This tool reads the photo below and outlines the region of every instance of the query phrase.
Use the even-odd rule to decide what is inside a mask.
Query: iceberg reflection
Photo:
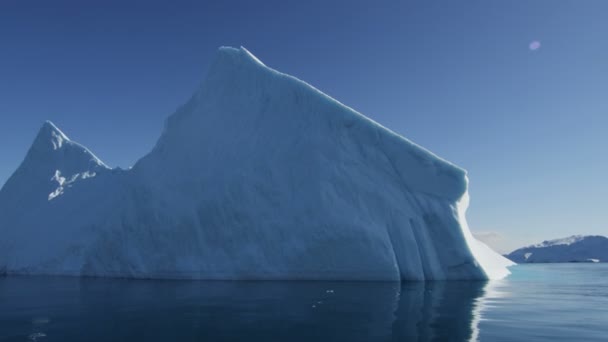
[[[391,283],[313,282],[214,282],[18,277],[0,278],[0,339],[21,336],[27,337],[34,333],[43,334],[50,340],[82,340],[105,341],[112,340],[181,341],[200,340],[361,341],[469,341],[478,339],[478,326],[485,303],[484,294],[490,289],[487,282],[437,282],[397,284]],[[45,316],[45,325],[31,323]]]

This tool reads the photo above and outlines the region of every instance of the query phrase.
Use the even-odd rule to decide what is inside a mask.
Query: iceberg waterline
[[[510,262],[474,238],[467,227],[465,213],[468,201],[466,172],[338,102],[300,80],[269,68],[245,49],[221,47],[202,85],[192,98],[167,119],[164,131],[153,150],[128,170],[110,169],[86,148],[72,141],[51,123],[45,123],[25,159],[0,192],[0,268],[11,274],[47,274],[167,278],[219,279],[410,280],[479,279],[505,277]]]

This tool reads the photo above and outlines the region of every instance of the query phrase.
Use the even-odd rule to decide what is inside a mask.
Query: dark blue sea
[[[0,277],[0,341],[305,341],[608,341],[608,264],[538,264],[515,266],[511,276],[505,280],[485,282],[437,282],[397,284],[388,283],[318,282],[232,282],[135,280],[57,277]]]

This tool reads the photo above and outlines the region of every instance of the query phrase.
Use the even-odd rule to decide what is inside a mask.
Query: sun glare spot
[[[529,48],[531,51],[535,51],[539,49],[540,49],[541,45],[540,41],[535,41],[537,40],[533,41],[529,44]]]

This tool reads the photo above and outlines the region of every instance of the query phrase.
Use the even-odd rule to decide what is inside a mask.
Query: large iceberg
[[[134,277],[139,278],[373,280],[385,281],[501,278],[507,274],[510,262],[474,238],[467,227],[465,212],[468,202],[466,172],[331,98],[302,81],[269,68],[245,49],[224,47],[219,50],[204,82],[191,99],[168,118],[163,133],[153,150],[128,170],[110,169],[88,149],[72,141],[50,122],[44,124],[23,162],[0,191],[0,271],[9,274],[43,274]]]

